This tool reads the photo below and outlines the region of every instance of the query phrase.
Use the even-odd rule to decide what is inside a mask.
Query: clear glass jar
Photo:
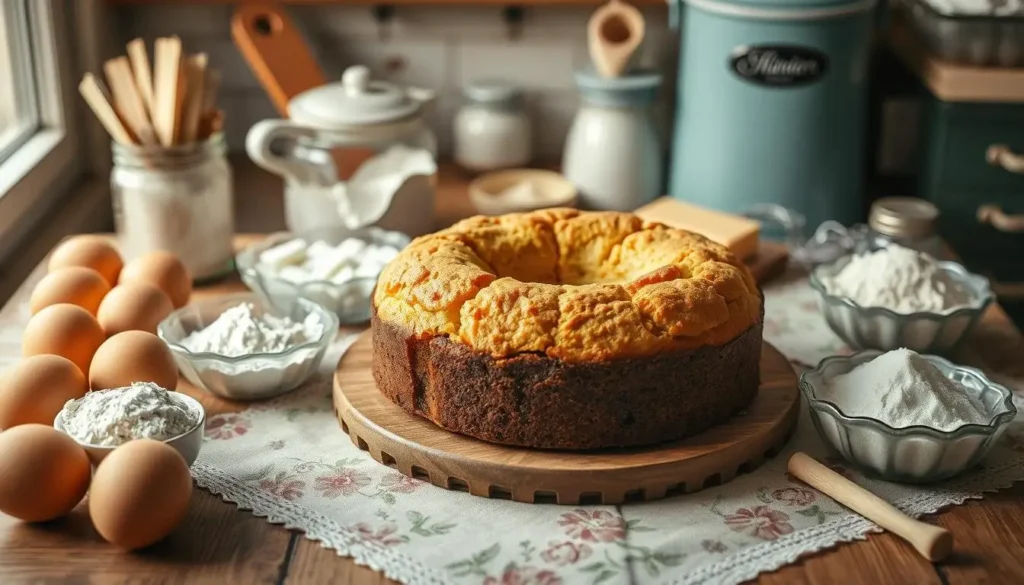
[[[115,226],[122,254],[127,261],[156,250],[164,250],[176,254],[191,271],[195,280],[207,280],[222,276],[233,271],[233,236],[232,171],[226,159],[226,143],[221,133],[200,144],[160,148],[113,144],[113,168],[111,172],[111,189]]]
[[[531,123],[523,104],[523,91],[517,87],[496,81],[482,81],[473,83],[464,89],[466,102],[457,113],[453,122],[454,159],[458,165],[469,171],[482,172],[526,166],[532,158],[532,138]]]
[[[937,232],[938,209],[932,204],[922,199],[910,197],[887,197],[876,200],[871,206],[868,224],[872,231],[888,241],[926,253],[936,258],[943,259],[947,251]]]

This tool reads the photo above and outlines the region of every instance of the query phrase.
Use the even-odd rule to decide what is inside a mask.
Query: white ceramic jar
[[[500,81],[476,81],[463,89],[465,103],[457,113],[453,122],[454,158],[457,165],[474,172],[484,172],[526,166],[532,158],[532,136],[531,123],[523,102],[523,93],[520,88]]]
[[[578,72],[576,78],[583,102],[570,128],[564,149],[562,172],[578,188],[580,207],[587,209],[632,211],[659,196],[662,192],[663,170],[663,155],[651,110],[662,77],[653,73],[637,72],[618,78],[604,78],[592,73]]]
[[[404,87],[372,78],[367,67],[356,65],[346,70],[341,81],[308,90],[294,97],[289,104],[289,119],[263,120],[252,127],[247,136],[246,149],[253,162],[285,178],[285,221],[290,231],[301,233],[334,229],[341,234],[349,230],[338,200],[339,184],[344,183],[368,160],[399,146],[424,153],[436,160],[437,149],[436,138],[425,122],[425,113],[435,97],[431,90]],[[434,196],[437,177],[435,164],[429,174],[417,173],[407,177],[393,194],[384,214],[373,225],[415,237],[434,231]]]

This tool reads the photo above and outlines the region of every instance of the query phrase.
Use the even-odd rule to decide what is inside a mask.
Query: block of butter
[[[648,221],[656,221],[675,228],[683,229],[700,234],[727,247],[740,259],[749,259],[757,253],[759,241],[759,223],[750,219],[704,208],[669,197],[662,197],[638,209],[633,213]]]

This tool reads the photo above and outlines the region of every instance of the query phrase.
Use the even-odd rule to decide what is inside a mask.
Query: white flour
[[[297,322],[287,317],[278,317],[268,314],[256,314],[252,303],[243,303],[225,311],[212,323],[204,329],[193,332],[181,341],[181,345],[193,352],[207,352],[224,356],[235,357],[257,353],[278,353],[295,346],[319,339],[323,333],[323,325],[315,313],[309,314],[303,322]]]
[[[151,382],[136,382],[129,387],[90,392],[81,398],[67,401],[60,414],[65,432],[77,440],[91,445],[116,446],[131,440],[145,438],[157,440],[165,440],[182,434],[192,429],[199,421],[199,413],[191,411],[185,404],[174,399],[170,392]]]
[[[830,294],[851,299],[862,307],[885,307],[898,313],[929,312],[943,312],[967,305],[971,302],[970,292],[939,268],[935,259],[928,255],[915,250],[896,245],[891,245],[872,253],[855,256],[838,274],[823,278],[823,284]]]
[[[845,374],[837,376],[818,392],[818,397],[833,403],[845,415],[874,418],[894,428],[922,425],[944,431],[950,431],[966,424],[987,424],[991,417],[985,415],[983,406],[966,394],[963,388],[943,375],[937,368],[915,352],[907,349],[898,349],[879,356]]]

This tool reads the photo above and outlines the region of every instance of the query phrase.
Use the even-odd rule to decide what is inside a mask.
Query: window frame
[[[21,0],[27,12],[31,46],[31,72],[36,81],[38,125],[19,147],[0,163],[0,260],[10,255],[54,204],[67,194],[80,177],[83,168],[80,155],[81,150],[74,97],[77,93],[70,48],[71,30],[64,16],[69,10],[68,0]]]

